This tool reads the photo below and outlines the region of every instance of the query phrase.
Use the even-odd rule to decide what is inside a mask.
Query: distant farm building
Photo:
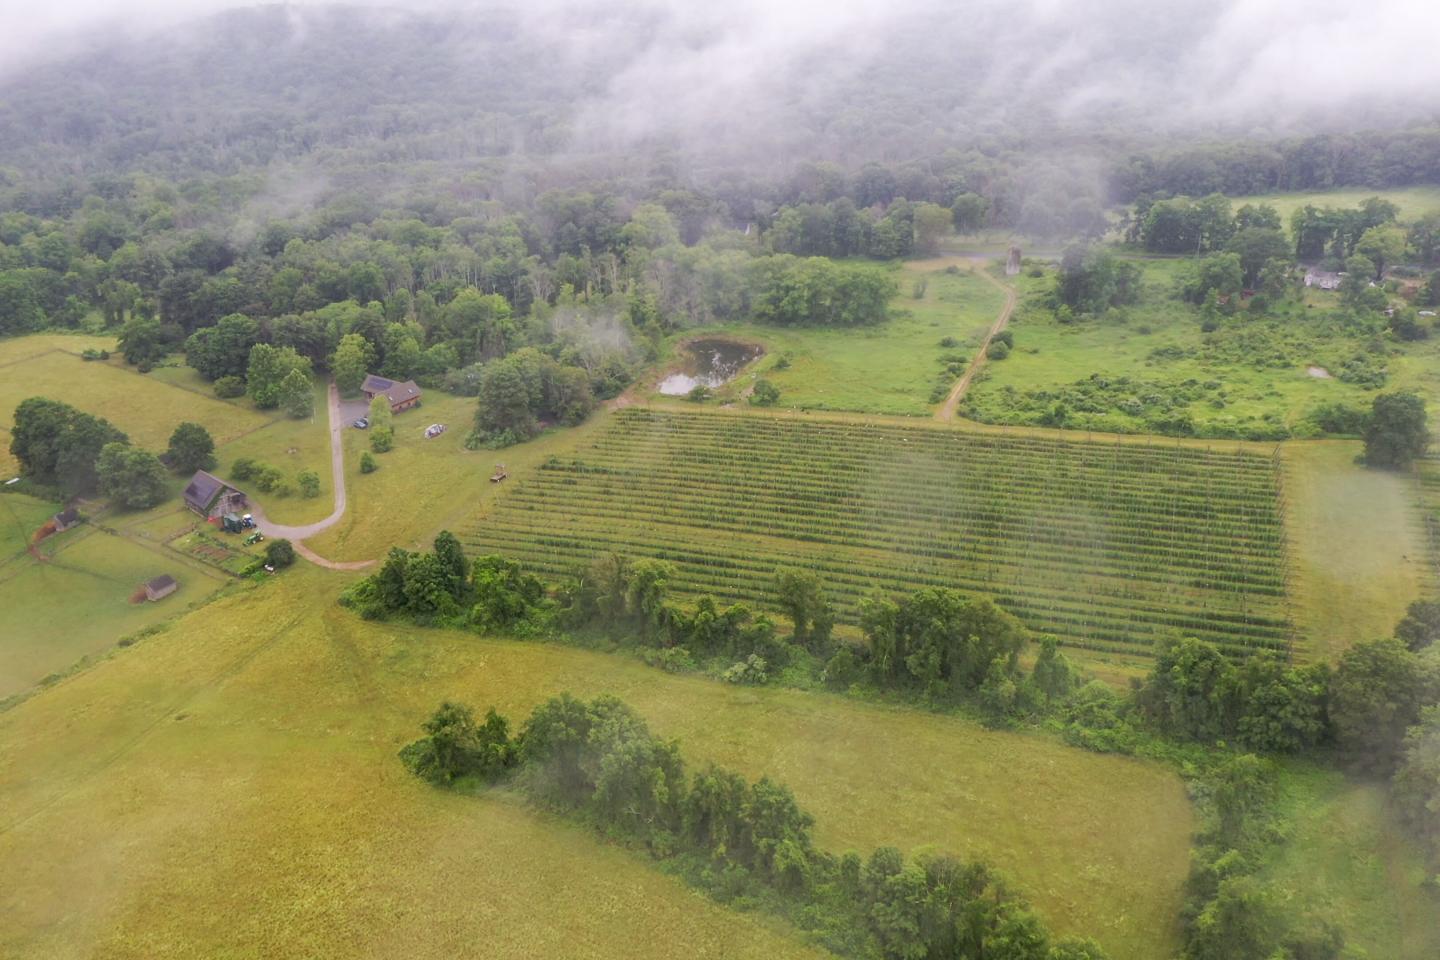
[[[208,519],[242,510],[247,506],[247,499],[245,494],[204,470],[196,472],[182,494],[187,507],[199,515]]]
[[[60,532],[71,528],[77,525],[81,522],[81,518],[77,510],[72,507],[55,515],[52,520],[55,532]]]
[[[144,587],[146,599],[151,602],[155,602],[175,592],[178,588],[178,583],[171,575],[162,575],[144,583]]]
[[[377,396],[384,396],[388,399],[392,412],[399,412],[416,406],[420,403],[422,391],[413,380],[398,382],[370,374],[362,384],[361,391],[367,400],[372,400]]]
[[[1018,275],[1021,269],[1021,263],[1022,257],[1021,248],[1017,245],[1011,245],[1008,252],[1007,261],[1005,270],[1006,276],[1014,276]]]
[[[1324,271],[1312,268],[1307,271],[1304,277],[1304,286],[1313,287],[1323,290],[1333,291],[1339,288],[1344,277],[1343,273]]]

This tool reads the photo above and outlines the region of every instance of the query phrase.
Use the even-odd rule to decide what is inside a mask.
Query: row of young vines
[[[1209,640],[1237,655],[1259,648],[1288,649],[1283,499],[1273,458],[1245,451],[982,433],[935,428],[634,408],[618,412],[605,432],[571,458],[553,458],[511,490],[463,533],[468,550],[513,556],[539,572],[560,577],[606,552],[671,560],[682,575],[675,591],[757,603],[767,598],[777,566],[814,569],[833,592],[841,622],[855,622],[858,601],[876,591],[903,593],[924,586],[943,586],[990,595],[1038,632],[1053,634],[1069,645],[1145,654],[1160,636],[1183,635]]]

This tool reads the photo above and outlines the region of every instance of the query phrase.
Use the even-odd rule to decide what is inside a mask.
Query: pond
[[[685,396],[698,386],[716,388],[730,381],[747,365],[764,352],[759,346],[721,339],[693,340],[684,347],[685,359],[681,369],[666,376],[658,385],[658,393],[671,396]]]

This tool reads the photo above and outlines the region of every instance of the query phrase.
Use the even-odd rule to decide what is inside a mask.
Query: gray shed
[[[175,592],[178,588],[178,582],[169,574],[157,577],[146,582],[144,586],[147,600],[153,602],[157,601]]]

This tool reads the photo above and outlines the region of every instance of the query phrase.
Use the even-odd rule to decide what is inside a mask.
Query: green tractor
[[[261,532],[257,530],[249,535],[243,540],[243,545],[248,546],[253,545],[264,541],[265,537]]]

